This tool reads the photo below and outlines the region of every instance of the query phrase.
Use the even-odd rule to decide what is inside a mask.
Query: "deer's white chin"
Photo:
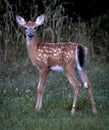
[[[52,65],[51,70],[56,71],[64,71],[63,67],[58,65],[54,66],[53,67]]]

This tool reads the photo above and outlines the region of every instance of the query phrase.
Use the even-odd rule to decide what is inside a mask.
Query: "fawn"
[[[45,15],[43,14],[37,18],[35,22],[31,22],[33,21],[26,22],[24,18],[20,16],[16,16],[16,20],[19,25],[25,28],[26,34],[26,42],[28,53],[33,65],[38,68],[40,79],[39,77],[39,81],[37,89],[37,100],[36,107],[34,107],[38,110],[41,109],[42,103],[42,99],[44,90],[45,82],[47,75],[50,70],[63,71],[64,71],[69,81],[72,85],[74,90],[74,95],[72,108],[71,113],[72,115],[75,114],[76,105],[78,93],[81,85],[80,84],[77,80],[75,76],[75,70],[77,70],[77,74],[78,73],[83,84],[85,88],[87,88],[91,103],[93,112],[96,113],[97,113],[96,106],[92,92],[91,84],[89,80],[88,79],[86,71],[84,65],[87,59],[88,50],[87,47],[84,46],[77,43],[70,42],[62,43],[57,43],[39,42],[38,40],[36,32],[36,28],[44,23]]]

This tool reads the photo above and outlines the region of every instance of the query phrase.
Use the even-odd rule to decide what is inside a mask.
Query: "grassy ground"
[[[43,108],[39,111],[35,111],[36,93],[36,86],[38,82],[38,73],[29,62],[30,61],[22,62],[21,61],[16,63],[16,62],[9,65],[0,65],[0,130],[72,130],[70,129],[79,130],[109,130],[109,66],[103,65],[99,62],[88,62],[88,74],[93,86],[93,91],[98,110],[98,114],[94,115],[92,112],[91,107],[88,96],[87,92],[82,86],[78,98],[76,115],[72,117],[70,114],[72,103],[73,92],[71,86],[63,73],[50,72],[48,76],[44,95],[43,100]],[[68,92],[67,90],[68,87]]]

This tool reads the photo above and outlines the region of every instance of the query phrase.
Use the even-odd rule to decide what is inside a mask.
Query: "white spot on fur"
[[[51,70],[56,71],[64,71],[63,67],[56,65],[57,66],[53,66],[52,65]]]
[[[84,84],[85,89],[86,88],[88,88],[88,85],[86,81]]]
[[[75,108],[76,107],[73,103],[73,108]]]
[[[73,50],[71,52],[73,55]]]
[[[55,53],[52,55],[56,57],[58,55]]]

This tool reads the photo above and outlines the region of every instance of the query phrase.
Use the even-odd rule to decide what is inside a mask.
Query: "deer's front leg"
[[[38,110],[40,110],[42,105],[42,99],[44,90],[45,82],[48,71],[41,71],[40,73],[40,77],[37,89],[37,100],[36,107],[34,107]]]

